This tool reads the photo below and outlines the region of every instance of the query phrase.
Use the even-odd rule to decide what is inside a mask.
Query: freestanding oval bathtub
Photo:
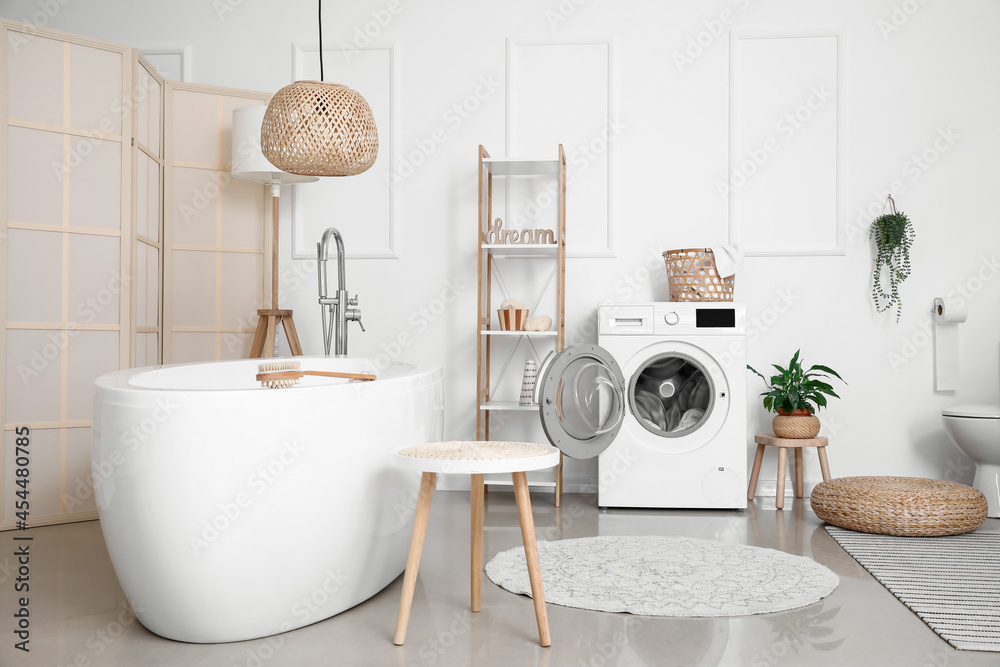
[[[403,445],[441,440],[443,424],[442,369],[395,363],[367,383],[307,376],[297,388],[265,389],[255,380],[259,359],[123,370],[96,379],[92,464],[101,525],[115,571],[139,621],[152,632],[171,639],[203,643],[245,640],[280,633],[322,620],[367,600],[404,571],[420,476],[390,466],[390,451]],[[372,372],[373,365],[362,359],[297,358],[303,369]]]

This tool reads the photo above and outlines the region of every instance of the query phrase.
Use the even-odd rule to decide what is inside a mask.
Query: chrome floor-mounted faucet
[[[317,264],[319,287],[319,300],[321,310],[325,356],[329,358],[332,339],[335,339],[335,357],[347,357],[347,321],[357,321],[364,333],[365,329],[361,321],[362,313],[358,307],[358,297],[349,298],[345,285],[345,268],[344,247],[341,234],[336,228],[330,227],[324,233],[321,241],[317,245]],[[336,295],[332,297],[328,296],[327,265],[329,245],[331,237],[335,240],[338,266],[338,284]]]

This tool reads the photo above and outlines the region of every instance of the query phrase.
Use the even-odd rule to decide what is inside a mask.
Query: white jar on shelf
[[[535,359],[526,359],[523,372],[521,389],[519,401],[519,406],[529,406],[534,405],[534,398],[535,386],[537,378],[537,364]]]

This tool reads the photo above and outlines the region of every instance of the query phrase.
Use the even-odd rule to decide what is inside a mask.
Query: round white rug
[[[546,602],[576,608],[654,616],[704,617],[750,615],[788,610],[814,603],[830,594],[839,585],[839,578],[832,571],[810,559],[771,549],[694,538],[655,536],[603,536],[538,543],[540,565]],[[513,593],[531,595],[523,546],[497,554],[486,566],[486,575],[496,584]]]

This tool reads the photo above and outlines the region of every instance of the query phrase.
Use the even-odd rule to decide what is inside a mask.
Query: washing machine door
[[[597,345],[584,344],[569,347],[545,360],[540,370],[537,393],[542,427],[550,443],[568,456],[579,459],[593,458],[605,450],[612,442],[622,427],[625,413],[625,379],[620,367],[611,354]]]

